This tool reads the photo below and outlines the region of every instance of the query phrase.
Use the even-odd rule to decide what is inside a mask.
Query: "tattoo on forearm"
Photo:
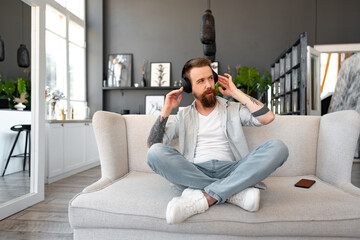
[[[254,98],[250,96],[248,96],[251,102],[259,106],[260,106],[259,102]]]
[[[148,146],[151,146],[156,143],[162,143],[163,137],[165,132],[165,128],[168,118],[169,117],[165,117],[159,116],[153,126],[150,132],[147,142]]]

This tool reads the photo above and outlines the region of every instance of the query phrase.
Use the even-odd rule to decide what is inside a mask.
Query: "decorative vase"
[[[19,104],[14,105],[15,108],[20,111],[22,111],[27,107],[23,104],[21,103],[17,103]]]

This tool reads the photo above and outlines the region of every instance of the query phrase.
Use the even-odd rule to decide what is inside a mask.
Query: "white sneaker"
[[[209,207],[206,199],[204,195],[201,190],[185,189],[181,197],[175,197],[169,202],[167,206],[166,217],[167,223],[171,224],[180,223],[193,215],[205,212]]]
[[[246,210],[251,212],[258,211],[260,203],[260,190],[257,188],[248,188],[230,197],[227,201],[228,202],[238,206]]]

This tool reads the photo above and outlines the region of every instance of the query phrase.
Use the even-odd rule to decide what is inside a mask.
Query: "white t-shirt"
[[[221,125],[221,120],[217,104],[215,108],[208,116],[204,116],[199,113],[198,112],[199,120],[198,137],[195,152],[194,163],[199,163],[211,160],[230,161],[235,161],[235,158],[232,152],[228,141]]]

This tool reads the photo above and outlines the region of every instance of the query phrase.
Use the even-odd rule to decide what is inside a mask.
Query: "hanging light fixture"
[[[28,49],[27,49],[25,44],[20,44],[20,46],[17,51],[17,62],[19,67],[26,68],[30,66],[30,59]]]
[[[4,44],[3,40],[1,39],[1,35],[0,38],[0,61],[4,61],[5,57],[5,53]]]
[[[203,51],[206,58],[212,61],[215,61],[216,48],[215,37],[215,22],[214,17],[210,9],[210,0],[207,0],[207,5],[208,9],[207,9],[202,17],[201,23],[200,26],[200,40],[202,44],[203,42]]]
[[[20,44],[20,46],[17,51],[17,62],[19,67],[26,68],[30,66],[30,58],[28,49],[27,49],[25,44]],[[24,42],[23,39],[23,4],[21,1],[22,13],[22,21],[21,26],[22,31],[21,34],[22,38],[22,42]]]
[[[210,9],[207,9],[202,17],[201,25],[200,38],[200,39],[203,44],[211,44],[215,42],[215,29],[214,18]]]

